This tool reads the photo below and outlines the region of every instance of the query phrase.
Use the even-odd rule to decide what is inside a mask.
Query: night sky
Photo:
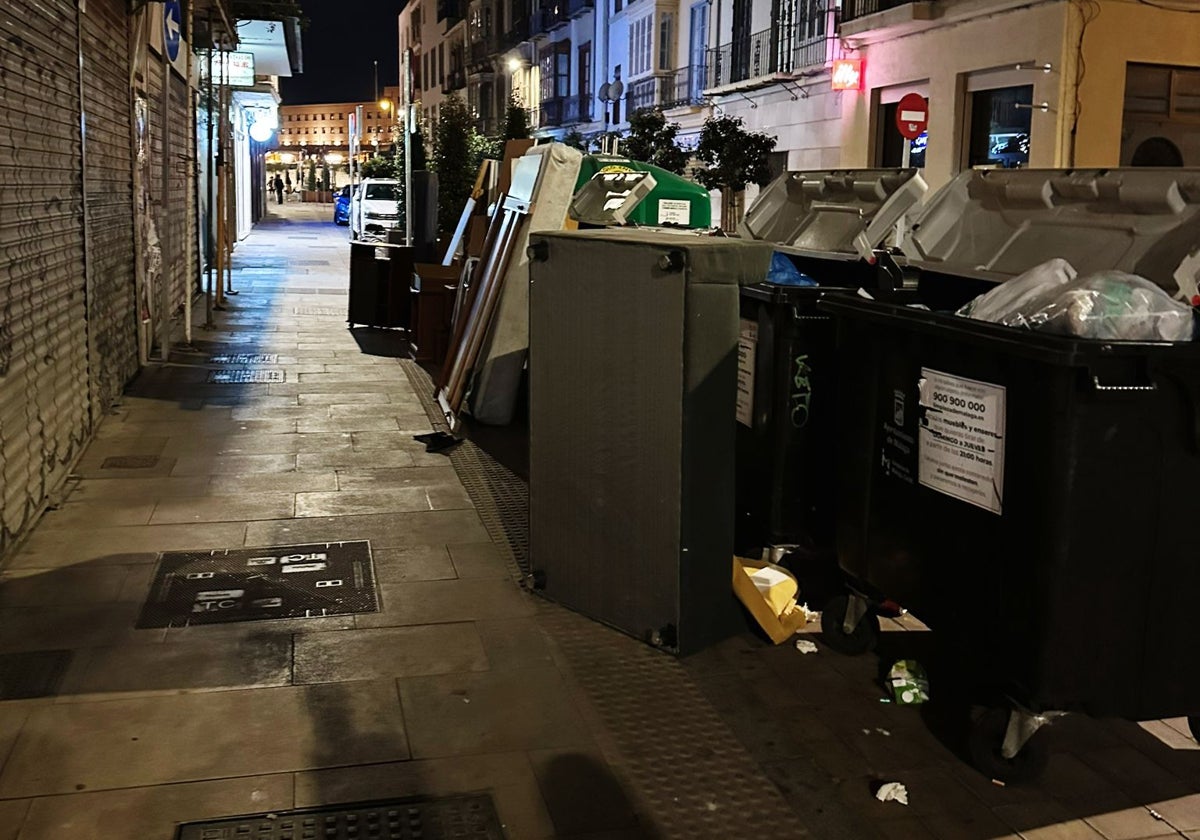
[[[398,83],[397,17],[407,0],[301,0],[301,5],[311,22],[302,34],[303,46],[304,74],[281,80],[282,105],[292,105],[371,100],[374,96],[373,61],[379,60],[379,89]]]

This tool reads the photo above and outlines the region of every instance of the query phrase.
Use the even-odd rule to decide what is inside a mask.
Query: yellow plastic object
[[[792,574],[781,567],[764,561],[733,557],[733,592],[775,644],[780,644],[804,627],[808,620],[808,613],[803,607],[797,605],[798,583]]]

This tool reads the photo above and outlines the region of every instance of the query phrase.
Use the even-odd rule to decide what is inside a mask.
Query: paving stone
[[[288,810],[293,806],[293,779],[290,773],[267,776],[217,780],[38,798],[31,807],[20,836],[21,840],[143,840],[173,837],[176,823],[240,814]]]
[[[158,477],[115,479],[85,479],[78,484],[71,494],[70,501],[99,501],[120,498],[123,503],[131,503],[139,500],[175,497],[189,495],[203,495],[208,492],[210,476],[190,476],[188,477]]]
[[[125,565],[142,562],[154,562],[158,551],[225,548],[243,545],[247,526],[243,523],[208,523],[63,530],[36,530],[6,568],[52,567],[58,568],[86,562]]]
[[[477,543],[461,543],[448,545],[448,549],[458,577],[463,579],[482,578],[506,579],[510,577],[510,573],[505,562],[494,545],[488,541]]]
[[[455,510],[451,511],[426,511],[413,513],[375,514],[335,517],[314,517],[289,520],[254,522],[247,526],[246,545],[271,545],[366,539],[371,541],[372,548],[407,548],[446,544],[450,541],[478,541],[488,537],[475,511]]]
[[[294,454],[302,452],[322,452],[342,449],[351,450],[352,444],[349,433],[321,435],[315,434],[266,434],[253,433],[247,434],[171,438],[166,451],[173,453],[203,453],[214,456],[272,454]]]
[[[338,490],[338,480],[335,471],[330,470],[286,473],[211,476],[207,495],[236,495],[242,493],[278,493],[325,492]]]
[[[406,677],[483,670],[489,666],[483,643],[474,625],[469,622],[313,634],[295,637],[295,682],[299,684],[396,677]]]
[[[379,513],[425,511],[434,509],[429,491],[419,487],[381,489],[371,492],[340,491],[331,493],[297,493],[295,515],[299,517],[353,515]],[[458,505],[465,508],[470,505]]]
[[[25,820],[32,800],[22,799],[18,800],[0,801],[0,840],[17,840]]]
[[[401,701],[409,729],[414,758],[431,758],[458,755],[570,747],[590,747],[592,743],[559,672],[554,667],[399,679]]]
[[[130,573],[130,566],[84,566],[55,569],[39,569],[35,568],[15,569],[0,574],[0,607],[33,607],[57,605],[84,605],[118,601],[124,584]]]
[[[172,475],[238,475],[246,473],[281,473],[295,470],[297,456],[293,454],[274,454],[218,456],[196,455],[180,455]]]
[[[382,416],[374,416],[370,415],[362,416],[346,416],[333,418],[325,417],[311,417],[298,421],[298,431],[305,433],[329,433],[352,432],[371,430],[381,430],[388,431],[400,429],[396,416],[390,414]]]
[[[337,473],[338,489],[342,491],[373,491],[414,487],[426,488],[444,486],[461,488],[461,483],[453,467],[446,463],[435,467],[406,467],[378,469],[364,468],[339,469]]]
[[[151,519],[151,524],[272,520],[294,515],[296,495],[287,493],[250,493],[235,495],[218,495],[165,500],[159,502]]]
[[[336,469],[340,471],[403,468],[416,466],[416,461],[411,453],[403,451],[356,451],[351,452],[309,453],[297,455],[298,470],[307,471]]]
[[[382,609],[379,613],[360,614],[355,617],[357,627],[377,627],[411,625],[438,622],[465,621],[530,617],[537,613],[537,604],[511,580],[481,580],[424,581],[381,584]]]
[[[409,757],[404,725],[393,682],[346,683],[64,704],[38,708],[31,713],[0,779],[0,798],[73,792],[82,784],[89,790],[131,787],[236,776],[250,776],[338,765],[402,760]]]
[[[605,830],[619,830],[636,828],[638,822],[633,803],[626,791],[627,785],[597,751],[555,749],[530,751],[529,756],[558,836],[565,837]]]
[[[392,395],[385,391],[365,391],[357,393],[344,393],[340,391],[321,393],[317,392],[309,393],[298,393],[296,397],[300,406],[346,404],[364,405],[371,404],[386,404],[392,402]],[[409,394],[408,389],[401,389],[400,394],[402,396]]]
[[[994,809],[998,817],[1029,840],[1104,840],[1104,836],[1060,803],[1047,801],[1001,806]]]
[[[489,619],[476,621],[475,626],[482,640],[491,670],[500,670],[543,667],[553,665],[555,661],[552,643],[534,618],[514,618],[510,619]]]
[[[259,633],[216,646],[210,642],[93,648],[81,655],[69,671],[60,691],[59,702],[75,702],[122,697],[284,686],[292,682],[292,636],[285,633],[272,633],[269,628],[258,627]]]
[[[373,552],[376,578],[379,583],[389,583],[413,581],[456,579],[457,575],[449,554],[445,547],[431,546],[423,546],[409,549],[380,549]]]
[[[46,511],[38,524],[39,528],[50,530],[86,527],[131,526],[147,524],[154,510],[154,501],[145,499],[127,498],[117,490],[109,498],[95,500],[74,494],[67,502],[58,508]]]

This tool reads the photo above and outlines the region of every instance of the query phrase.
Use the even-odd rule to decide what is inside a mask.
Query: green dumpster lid
[[[933,195],[911,229],[904,248],[910,265],[943,273],[997,280],[1005,280],[1055,257],[1067,259],[1081,275],[1111,268],[1146,277],[1171,292],[1193,288],[1200,271],[1200,169],[1133,168],[1100,170],[976,170],[964,172]]]
[[[604,226],[625,224],[633,211],[655,187],[657,181],[650,172],[601,172],[596,173],[573,197],[569,210],[571,218],[583,223]]]
[[[742,237],[775,243],[778,251],[848,259],[871,259],[872,254],[905,215],[921,201],[928,187],[916,169],[863,169],[785,172],[764,188],[746,214],[738,230]]]

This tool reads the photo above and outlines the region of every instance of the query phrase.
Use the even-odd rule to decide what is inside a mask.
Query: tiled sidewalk
[[[330,208],[288,204],[239,246],[231,308],[168,365],[145,370],[87,451],[65,503],[47,515],[0,575],[0,666],[62,678],[52,696],[0,702],[0,840],[71,838],[168,840],[178,821],[401,796],[490,790],[511,840],[776,837],[849,838],[1141,838],[1200,836],[1199,751],[1180,730],[1068,718],[1056,727],[1051,767],[1040,785],[999,788],[942,745],[937,720],[919,710],[880,705],[874,657],[854,659],[767,646],[748,634],[681,663],[519,589],[449,462],[411,439],[430,424],[385,335],[345,329],[348,253],[345,231],[329,223]],[[134,629],[160,551],[370,540],[383,603],[378,613],[162,629]],[[208,357],[222,353],[276,354],[282,384],[207,385]],[[894,778],[910,787],[911,806],[875,802],[872,785]]]

